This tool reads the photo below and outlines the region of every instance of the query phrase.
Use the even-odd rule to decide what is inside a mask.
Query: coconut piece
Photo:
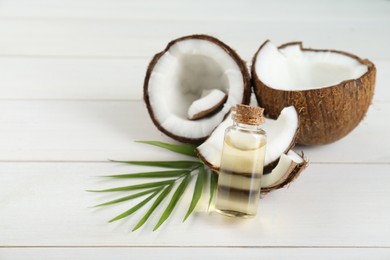
[[[269,173],[263,175],[261,184],[262,192],[269,191],[273,189],[281,188],[295,179],[303,170],[306,167],[307,163],[302,156],[298,154],[291,149],[287,154],[282,154],[275,168]]]
[[[190,106],[188,110],[188,118],[192,120],[197,120],[213,114],[220,110],[227,99],[227,95],[222,91],[218,89],[214,89],[210,90],[202,90],[202,94],[200,99],[194,101]]]
[[[357,126],[366,113],[371,102],[374,93],[376,70],[374,64],[370,61],[345,52],[332,50],[319,50],[303,48],[302,43],[298,42],[289,43],[276,48],[270,41],[266,41],[259,49],[254,56],[252,66],[252,82],[259,105],[265,109],[266,115],[272,118],[276,118],[284,107],[292,105],[299,111],[300,125],[297,142],[306,145],[331,143],[345,136]]]
[[[160,131],[181,142],[198,143],[205,140],[213,130],[225,117],[232,107],[239,103],[248,104],[251,95],[249,73],[245,63],[241,59],[230,47],[213,37],[205,35],[190,35],[171,41],[163,51],[155,55],[148,67],[144,83],[144,99],[153,122]],[[204,89],[217,89],[227,94],[227,101],[220,107],[212,108],[218,111],[211,115],[197,120],[188,119],[187,112],[194,101],[199,100]]]
[[[291,149],[295,142],[296,134],[298,130],[298,114],[294,107],[291,106],[283,109],[280,114],[277,120],[270,119],[266,119],[262,126],[262,128],[266,131],[267,137],[266,153],[264,165],[274,165],[281,155]],[[215,171],[219,171],[220,167],[224,135],[226,128],[232,125],[233,121],[230,114],[212,133],[208,139],[202,144],[196,148],[198,156],[208,167]]]

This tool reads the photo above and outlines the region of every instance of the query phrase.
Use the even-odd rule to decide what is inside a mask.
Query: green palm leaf
[[[175,177],[179,177],[186,174],[188,174],[192,171],[186,170],[174,170],[170,171],[161,171],[149,172],[145,172],[129,174],[111,175],[105,176],[103,177],[120,178],[164,178]]]
[[[102,190],[87,190],[90,192],[109,192],[124,191],[128,191],[140,189],[152,188],[156,187],[163,186],[174,183],[176,181],[174,180],[166,180],[168,181],[164,181],[147,183],[140,184],[127,186],[115,188],[106,189]]]
[[[168,186],[167,186],[157,198],[150,208],[144,216],[136,225],[133,229],[132,231],[134,231],[141,227],[148,219],[153,212],[159,205],[165,197],[169,194],[173,187],[173,184],[172,184]]]
[[[151,195],[139,203],[123,213],[112,219],[108,222],[113,222],[120,219],[124,218],[132,214],[143,206],[159,193],[160,189],[156,191]]]
[[[172,197],[170,202],[160,218],[158,222],[154,228],[153,231],[157,230],[161,225],[169,216],[172,212],[178,201],[184,192],[191,178],[191,175],[187,175],[182,181],[181,183],[176,190]]]
[[[117,199],[104,203],[96,205],[95,207],[105,206],[114,204],[126,201],[140,197],[150,193],[154,192],[158,190],[161,190],[161,188],[155,188],[153,189],[152,189],[141,192],[127,196]]]
[[[192,145],[179,145],[166,143],[158,141],[137,141],[135,142],[142,143],[152,145],[166,149],[177,153],[194,157],[197,157],[197,154],[195,152],[195,150],[196,146]]]
[[[181,161],[120,161],[112,160],[110,161],[115,162],[144,166],[150,166],[167,168],[186,169],[194,169],[200,167],[202,164],[200,162],[194,161],[185,161],[187,160]]]
[[[183,222],[186,220],[193,211],[195,208],[198,202],[201,197],[203,188],[204,182],[206,176],[206,172],[204,167],[200,167],[199,170],[197,179],[195,184],[193,196],[191,201],[190,206],[183,220]]]
[[[167,168],[169,170],[140,172],[127,174],[119,174],[104,176],[110,178],[125,179],[148,178],[166,178],[165,180],[106,189],[98,190],[87,190],[90,192],[114,192],[140,190],[142,191],[97,205],[95,207],[105,206],[127,201],[147,195],[143,200],[126,211],[110,220],[112,222],[130,216],[154,198],[157,197],[145,214],[138,222],[135,226],[132,231],[136,230],[143,226],[153,213],[170,193],[173,188],[175,183],[180,180],[181,182],[177,187],[168,204],[154,228],[153,231],[157,230],[169,217],[191,181],[193,171],[200,169],[193,174],[198,174],[194,188],[193,195],[189,206],[185,216],[183,222],[193,213],[203,193],[205,183],[206,183],[207,172],[210,172],[210,196],[208,205],[210,208],[217,185],[218,175],[211,172],[203,164],[198,158],[193,160],[154,161],[119,161],[113,160],[113,162],[125,163],[135,165]],[[195,150],[196,146],[192,145],[185,145],[171,144],[158,141],[138,141],[136,142],[147,144],[166,149],[173,152],[185,155],[197,157]]]

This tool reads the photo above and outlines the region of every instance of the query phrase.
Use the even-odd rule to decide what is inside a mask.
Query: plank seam
[[[34,245],[28,246],[16,246],[6,245],[4,246],[0,246],[0,250],[2,248],[238,248],[274,248],[297,249],[390,249],[390,245],[388,246],[328,246],[330,245],[322,246],[206,246],[208,245],[203,246],[201,245],[197,246],[183,245],[185,246],[173,245],[158,245],[154,246],[142,245],[137,246],[127,245],[86,245],[82,246],[78,245],[63,246],[59,245],[45,246]]]
[[[110,164],[114,163],[108,160],[107,161],[103,160],[0,160],[0,163],[20,163],[22,164],[27,163],[25,164],[32,163],[54,163],[52,164],[59,163],[112,163]],[[390,162],[309,162],[309,164],[318,165],[390,165]]]

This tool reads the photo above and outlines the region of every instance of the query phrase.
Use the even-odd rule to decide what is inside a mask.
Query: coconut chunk
[[[278,160],[281,155],[289,150],[293,146],[298,128],[298,115],[294,107],[288,107],[283,109],[277,120],[269,119],[267,118],[261,127],[266,131],[267,136],[267,140],[265,160],[264,164],[266,166]],[[215,171],[219,171],[223,146],[224,135],[226,128],[233,124],[233,120],[231,119],[231,115],[228,115],[226,119],[216,128],[205,142],[196,148],[196,152],[205,164]]]
[[[266,131],[267,137],[267,146],[265,158],[265,166],[277,160],[281,155],[289,150],[295,143],[295,139],[298,129],[299,124],[298,119],[298,114],[294,107],[290,106],[283,109],[280,114],[276,121],[268,118],[267,118],[265,122],[261,127]]]
[[[261,185],[262,188],[269,188],[274,187],[285,182],[289,178],[291,174],[296,174],[296,169],[306,163],[304,159],[298,154],[291,150],[286,154],[281,155],[277,165],[270,173],[263,175]]]
[[[188,118],[192,120],[197,120],[209,116],[214,113],[218,112],[218,110],[222,108],[222,105],[227,101],[227,95],[222,91],[218,89],[214,89],[210,90],[202,90],[202,94],[200,99],[194,101],[190,106],[188,110]]]

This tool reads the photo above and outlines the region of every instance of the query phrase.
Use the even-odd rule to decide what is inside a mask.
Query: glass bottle
[[[252,217],[256,215],[259,202],[261,185],[261,178],[263,173],[266,141],[266,132],[260,128],[260,124],[265,121],[262,116],[263,108],[238,104],[235,109],[232,116],[234,122],[232,126],[228,127],[225,132],[224,142],[222,154],[217,188],[216,203],[216,211],[222,214],[235,217]]]

